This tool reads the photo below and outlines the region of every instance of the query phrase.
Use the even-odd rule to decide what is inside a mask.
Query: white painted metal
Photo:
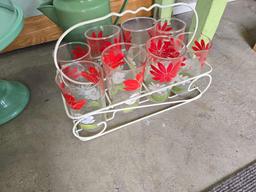
[[[74,124],[73,129],[73,135],[82,141],[88,141],[107,134],[120,129],[137,122],[169,110],[174,109],[178,107],[196,100],[200,98],[207,90],[211,86],[212,78],[210,74],[212,70],[211,64],[206,63],[206,70],[202,74],[187,79],[181,82],[171,84],[165,87],[152,91],[145,91],[140,95],[136,97],[128,99],[124,101],[118,103],[112,104],[106,89],[106,99],[110,104],[103,108],[90,112],[79,117],[75,117],[70,114],[67,107],[64,97],[62,96],[63,101],[66,113],[69,118],[73,120]],[[128,13],[135,14],[141,10],[150,11],[154,8],[165,8],[181,6],[185,6],[190,8],[195,13],[196,19],[196,24],[195,31],[190,41],[187,46],[190,45],[196,33],[198,26],[198,16],[194,8],[189,5],[185,3],[176,3],[178,4],[167,5],[163,5],[155,4],[148,8],[142,7],[134,11],[128,10],[120,14],[116,13],[110,13],[110,14],[100,18],[82,22],[75,25],[70,28],[66,31],[62,35],[57,42],[54,51],[54,62],[57,69],[57,73],[61,73],[62,76],[75,83],[75,81],[67,77],[60,69],[57,62],[57,51],[59,46],[61,42],[67,34],[78,27],[91,23],[103,20],[110,17],[115,16],[120,17]],[[148,96],[158,92],[170,89],[174,86],[182,85],[182,84],[186,83],[190,83],[187,90],[187,93],[197,90],[200,93],[192,98],[186,99],[178,99],[177,95],[170,97],[167,102],[157,103],[149,102]],[[161,110],[134,120],[130,122],[121,124],[121,125],[108,129],[108,123],[116,118],[115,117],[120,111],[132,109],[151,108],[158,106],[165,106],[167,107]],[[79,132],[82,130],[77,128],[79,123],[89,116],[97,115],[100,114],[113,114],[105,120],[105,121],[100,122],[96,125],[102,126],[102,130],[98,133],[92,136],[85,137],[80,135]],[[206,86],[203,90],[200,90],[199,87],[195,87],[195,83],[199,80],[204,78],[208,78],[208,82]],[[117,108],[126,103],[136,99],[140,99],[139,106],[121,108]],[[148,90],[144,83],[143,85],[144,89]]]

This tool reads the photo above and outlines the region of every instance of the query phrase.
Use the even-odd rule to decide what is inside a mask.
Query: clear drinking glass
[[[118,26],[114,25],[105,25],[101,26],[96,26],[89,29],[85,32],[85,36],[88,43],[91,49],[91,54],[92,58],[97,60],[98,59],[100,58],[101,54],[104,50],[106,48],[111,45],[115,43],[120,43],[121,41],[121,30]]]
[[[83,61],[90,60],[91,56],[90,54],[91,52],[90,46],[85,43],[81,42],[69,42],[71,43],[66,43],[59,46],[57,54],[57,60],[60,67],[61,68],[65,67],[65,65],[74,62],[79,61]]]
[[[173,17],[171,18],[163,18],[158,20],[156,26],[157,35],[171,35],[175,37],[176,36],[181,33],[184,33],[186,28],[186,23],[182,20],[177,18],[173,18]]]
[[[186,52],[186,48],[185,44],[178,39],[174,38],[171,36],[157,36],[152,38],[148,41],[146,45],[147,55],[148,58],[147,63],[146,74],[144,82],[147,87],[149,91],[154,91],[167,86],[176,81],[176,78],[180,70],[183,63],[184,56]],[[151,100],[157,102],[162,102],[168,99],[170,93],[170,89],[164,89],[164,90],[152,94],[150,97]]]
[[[102,56],[102,61],[104,69],[106,76],[108,92],[110,96],[112,103],[116,103],[127,100],[140,95],[143,81],[146,63],[146,53],[145,49],[140,46],[136,45],[132,45],[131,43],[118,43],[120,44],[115,44],[109,47],[103,51]],[[126,107],[138,105],[138,98],[125,103]]]
[[[58,86],[61,91],[64,98],[65,98],[66,104],[70,113],[73,117],[79,117],[87,113],[101,108],[106,106],[105,97],[104,83],[103,78],[103,71],[101,67],[96,63],[89,61],[78,61],[71,63],[67,64],[62,70],[65,75],[69,77],[69,79],[65,78],[65,76],[62,76],[60,72],[57,73],[56,78],[56,82]],[[96,126],[100,122],[105,121],[104,115],[100,114],[101,115],[90,116],[83,120],[79,125],[85,132],[97,132],[101,127]]]
[[[208,37],[202,34],[199,34],[201,35],[195,37],[192,42],[190,46],[188,48],[188,52],[190,53],[189,58],[192,59],[198,59],[196,60],[200,63],[197,65],[189,65],[183,68],[193,68],[194,74],[195,75],[197,75],[201,73],[201,72],[204,68],[207,57],[210,49],[211,49],[212,45],[212,40]],[[193,34],[193,32],[186,32],[178,35],[177,38],[184,42],[187,45],[191,39]]]
[[[154,36],[155,36],[156,31],[155,27],[156,25],[156,21],[154,18],[146,17],[137,17],[126,20],[123,24],[122,22],[121,27],[123,31],[124,42],[129,43],[140,45],[145,45],[145,44],[147,41],[149,39]]]

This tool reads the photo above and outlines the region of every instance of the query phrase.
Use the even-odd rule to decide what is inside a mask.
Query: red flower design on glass
[[[167,68],[162,64],[163,63],[158,62],[157,67],[153,65],[151,65],[151,68],[150,72],[153,77],[152,79],[161,83],[167,83],[171,81],[172,81],[173,78],[175,78],[179,71],[181,64],[181,62],[171,63],[169,64]]]
[[[162,25],[161,22],[157,24],[157,29],[160,31],[168,32],[172,30],[173,28],[169,26],[168,25],[167,21],[165,21]]]
[[[105,40],[101,41],[103,42],[99,42],[101,43],[100,50],[100,52],[102,52],[108,47],[111,45],[112,45],[112,43]],[[114,44],[121,42],[120,41],[119,39],[115,38],[114,39]]]
[[[200,43],[196,40],[194,41],[195,45],[196,46],[192,46],[192,48],[194,51],[209,50],[210,46],[210,43],[207,43],[207,45],[203,39],[200,41]]]
[[[83,49],[81,46],[76,46],[75,49],[72,50],[73,58],[74,59],[78,59],[84,56],[88,53],[87,50]]]
[[[135,91],[139,89],[140,87],[141,89],[141,82],[142,84],[144,74],[142,73],[140,73],[136,75],[136,79],[134,80],[135,79],[130,79],[126,80],[123,82],[124,86],[124,90],[129,91]]]
[[[187,66],[186,65],[186,63],[185,63],[187,59],[186,57],[182,57],[181,67]]]
[[[204,43],[206,42],[202,39],[200,42],[196,40],[194,41],[195,45],[196,46],[192,46],[192,48],[195,52],[195,54],[199,60],[199,61],[201,65],[202,66],[203,66],[207,58],[208,52],[208,51],[210,48],[210,43]]]
[[[151,41],[150,47],[149,50],[150,52],[157,56],[167,58],[174,58],[179,56],[180,54],[180,53],[176,48],[176,43],[174,39],[175,38],[170,38],[169,41],[165,41],[161,39],[157,40],[155,40]]]
[[[77,79],[81,74],[78,69],[77,67],[73,67],[73,68],[69,66],[68,66],[64,68],[63,71],[64,74],[73,79]]]
[[[131,43],[131,32],[127,31],[125,31],[123,32],[124,36],[124,41],[128,43]]]
[[[182,42],[186,41],[185,40],[185,34],[180,34],[178,37],[178,39]]]
[[[78,100],[72,95],[67,93],[64,93],[63,95],[68,105],[74,110],[79,110],[87,103],[86,99],[82,99]]]
[[[91,37],[95,38],[99,38],[97,39],[95,39],[91,40],[93,39],[88,40],[88,41],[90,45],[92,50],[92,54],[96,56],[100,55],[105,49],[111,45],[113,44],[111,42],[101,38],[103,38],[103,32],[101,31],[99,31],[98,34],[96,32],[92,32],[92,33]],[[113,39],[114,43],[119,43],[120,41],[120,37]]]
[[[103,62],[110,67],[114,69],[126,63],[124,61],[125,54],[122,52],[121,47],[122,46],[117,46],[115,47],[111,47],[108,51],[108,52],[103,55]]]
[[[89,67],[88,71],[87,72],[85,71],[81,72],[81,76],[82,76],[87,80],[95,84],[100,80],[100,72],[94,67]]]
[[[92,32],[92,33],[91,37],[96,38],[102,38],[103,36],[103,31],[99,31],[98,34],[96,32]]]

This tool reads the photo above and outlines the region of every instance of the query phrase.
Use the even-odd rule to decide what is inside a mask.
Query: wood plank
[[[129,0],[127,5],[125,9],[128,10],[134,10],[138,9],[138,8],[143,6],[144,7],[150,7],[153,3],[154,0],[142,0],[144,1],[138,0]],[[148,12],[142,11],[135,15],[131,14],[127,14],[125,15],[121,18],[119,23],[121,23],[126,20],[133,17],[138,16],[151,16],[152,14],[152,12]],[[111,11],[114,12],[119,12],[119,11],[124,0],[111,0]]]
[[[3,52],[8,52],[13,50],[30,46],[44,43],[57,40],[62,33],[62,30],[58,27],[44,15],[38,15],[40,16],[36,16],[30,17],[25,19],[24,24],[24,29],[14,42],[6,48]],[[129,0],[126,9],[135,10],[140,7],[143,6],[148,7],[152,5],[153,1],[154,0]],[[115,12],[119,11],[124,0],[111,0],[111,10]],[[149,16],[152,14],[147,12],[142,11],[135,15],[137,16]],[[127,14],[119,21],[122,22],[127,19],[131,17],[135,17],[136,16],[131,14]]]
[[[12,51],[13,50],[30,46],[39,44],[56,40],[62,34],[62,30],[58,27],[46,17],[41,15],[40,16],[36,16],[30,17],[25,19],[23,31],[21,33],[14,42],[5,49],[4,52]]]

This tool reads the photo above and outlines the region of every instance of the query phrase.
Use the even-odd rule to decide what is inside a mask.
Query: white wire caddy
[[[72,131],[75,137],[82,141],[88,141],[118,130],[132,124],[151,117],[170,110],[174,109],[183,105],[189,103],[198,99],[205,93],[210,86],[212,81],[212,78],[210,74],[212,71],[212,67],[207,61],[205,64],[204,71],[199,75],[191,77],[183,81],[175,83],[169,85],[153,91],[147,91],[149,90],[143,82],[143,89],[140,95],[137,96],[118,103],[112,104],[108,93],[107,89],[105,90],[107,103],[107,106],[91,112],[85,114],[78,117],[72,116],[68,109],[66,102],[62,94],[63,101],[65,110],[68,117],[73,120],[74,125]],[[193,7],[188,4],[184,3],[178,3],[174,4],[165,5],[153,4],[150,8],[141,7],[135,11],[127,10],[121,14],[113,12],[103,17],[79,23],[71,27],[63,33],[56,43],[53,55],[54,57],[54,62],[57,69],[57,72],[64,76],[71,81],[73,80],[69,78],[60,70],[57,61],[57,54],[58,48],[60,44],[67,34],[78,27],[100,21],[112,17],[112,16],[121,17],[129,13],[135,14],[141,11],[150,11],[154,8],[169,8],[179,6],[185,6],[190,8],[194,12],[195,16],[195,30],[192,36],[190,41],[187,46],[191,44],[196,34],[198,27],[198,17],[197,13]],[[86,136],[80,135],[80,132],[84,130],[77,126],[86,118],[90,116],[94,116],[103,114],[107,115],[105,121],[98,122],[97,125],[102,129],[93,135]],[[155,93],[171,89],[175,86],[180,86],[185,84],[189,84],[186,91],[183,91],[182,94],[178,94],[170,95],[166,101],[162,102],[152,102],[149,98],[149,96]],[[139,105],[130,107],[123,107],[121,106],[127,103],[135,100],[139,100]],[[127,116],[133,114],[133,118],[127,119],[122,119],[121,116],[124,116],[123,110],[134,110],[126,115]],[[199,87],[198,84],[201,80],[204,81],[203,87]],[[113,123],[117,117],[122,121]],[[138,114],[138,110],[143,110],[143,112]],[[144,111],[145,107],[148,111],[146,112]]]

